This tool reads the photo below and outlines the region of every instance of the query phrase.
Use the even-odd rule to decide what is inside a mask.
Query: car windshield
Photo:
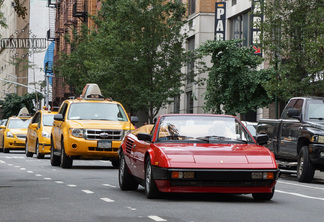
[[[312,120],[324,120],[324,101],[321,99],[310,99],[312,100],[308,100],[306,104],[306,113],[305,119]]]
[[[127,121],[127,117],[126,114],[121,106],[117,104],[103,103],[75,103],[71,104],[70,109],[68,115],[68,119],[73,120],[99,120],[120,121]]]
[[[29,124],[31,120],[32,119],[9,119],[8,126],[9,129],[27,129]]]
[[[180,116],[166,116],[161,118],[157,140],[158,141],[182,141],[186,140],[190,141],[194,140],[198,141],[217,142],[253,142],[253,140],[247,132],[239,122],[234,117],[224,116],[200,116],[190,115],[184,116],[178,115]]]
[[[43,115],[43,125],[46,126],[52,126],[53,124],[54,118],[54,114],[45,114],[47,115]]]

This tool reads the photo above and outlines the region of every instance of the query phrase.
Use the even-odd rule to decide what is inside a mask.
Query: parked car
[[[57,112],[53,112],[50,110],[40,110],[35,113],[28,127],[25,148],[26,156],[28,157],[32,157],[34,153],[38,159],[43,158],[45,154],[50,154],[50,135],[53,124],[54,119],[54,115],[58,113]]]
[[[22,108],[19,113],[18,116],[14,116],[7,119],[6,125],[0,125],[0,145],[3,150],[4,153],[9,153],[10,150],[24,150],[25,148],[25,141],[27,132],[27,128],[30,122],[31,118],[27,109],[26,108]]]
[[[255,200],[270,200],[274,194],[275,186],[279,171],[272,152],[256,143],[264,144],[267,140],[266,136],[259,136],[256,141],[245,129],[236,117],[223,115],[185,114],[169,114],[160,116],[154,125],[146,125],[135,130],[126,136],[119,150],[120,163],[119,170],[119,185],[122,190],[135,190],[140,185],[144,186],[146,197],[151,198],[158,198],[162,192],[211,193],[239,193],[243,194],[252,193]]]

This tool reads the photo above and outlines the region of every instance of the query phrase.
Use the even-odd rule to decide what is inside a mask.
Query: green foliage
[[[323,0],[267,0],[264,4],[264,12],[265,20],[261,27],[263,31],[261,40],[264,47],[267,58],[269,58],[270,64],[278,70],[265,85],[265,87],[270,95],[275,96],[284,101],[294,96],[304,96],[308,95],[315,96],[324,96],[323,70],[324,58],[324,7]]]
[[[212,55],[211,63],[213,64],[209,71],[207,83],[207,90],[205,96],[205,111],[210,111],[214,113],[223,113],[235,115],[237,113],[246,113],[250,110],[256,110],[256,108],[268,105],[270,100],[265,90],[262,86],[263,83],[268,80],[270,70],[257,70],[258,65],[262,63],[262,58],[253,54],[254,49],[243,47],[239,47],[240,40],[218,41],[211,41],[211,40],[204,43],[199,49],[202,54],[207,55],[213,54]]]
[[[32,116],[35,112],[34,102],[33,101],[37,100],[41,100],[43,97],[43,95],[39,93],[30,93],[32,94],[27,94],[23,96],[19,96],[16,94],[9,94],[3,99],[5,100],[0,102],[2,106],[2,118],[5,119],[18,114],[21,108],[26,107]]]
[[[63,55],[56,66],[57,72],[71,85],[75,88],[77,93],[81,92],[83,86],[88,82],[98,83],[104,95],[120,102],[132,113],[141,110],[147,113],[151,120],[157,114],[160,108],[171,102],[170,99],[180,94],[180,89],[186,76],[180,70],[186,57],[185,50],[182,45],[186,35],[180,34],[180,30],[184,23],[185,9],[180,1],[154,0],[107,0],[102,2],[102,6],[98,15],[94,17],[97,29],[84,31],[77,40],[71,43],[76,45],[71,55]]]

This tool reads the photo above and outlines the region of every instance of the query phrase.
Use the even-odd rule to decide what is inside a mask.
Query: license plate
[[[112,142],[107,140],[99,140],[97,146],[98,148],[107,149],[112,147]]]

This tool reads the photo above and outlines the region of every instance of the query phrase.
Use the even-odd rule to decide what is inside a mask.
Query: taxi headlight
[[[14,136],[9,130],[6,135],[8,137],[14,137]]]
[[[131,132],[131,130],[123,130],[122,141],[123,141],[127,134]]]
[[[316,135],[315,134],[312,138],[312,142],[315,143],[324,143],[324,136]]]
[[[75,128],[71,128],[69,131],[69,133],[75,137],[83,138],[82,137],[84,136],[84,130],[83,129]]]
[[[48,132],[44,131],[42,131],[42,137],[49,138],[50,138],[50,134]]]

